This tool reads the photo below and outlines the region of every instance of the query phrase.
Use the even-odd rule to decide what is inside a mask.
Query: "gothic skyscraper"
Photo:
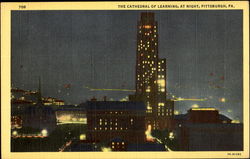
[[[143,101],[147,107],[146,113],[147,113],[146,119],[147,125],[151,125],[153,129],[160,129],[168,127],[168,121],[173,115],[173,103],[166,100],[166,59],[159,58],[158,51],[158,47],[159,43],[158,38],[158,26],[157,21],[155,21],[154,13],[149,12],[141,13],[141,17],[138,23],[137,28],[137,35],[136,68],[136,92],[134,96],[130,96],[130,100]]]

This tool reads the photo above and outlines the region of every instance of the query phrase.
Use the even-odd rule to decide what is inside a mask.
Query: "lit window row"
[[[113,127],[115,128],[111,127],[103,127],[105,128],[99,127],[100,128],[95,127],[94,130],[126,130],[129,128],[125,127],[126,128],[120,127]]]

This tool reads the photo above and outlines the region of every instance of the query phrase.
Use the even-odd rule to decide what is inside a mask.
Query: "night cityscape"
[[[123,151],[243,151],[243,86],[242,69],[242,11],[228,11],[62,11],[12,11],[11,30],[12,43],[11,58],[11,152],[48,152]]]

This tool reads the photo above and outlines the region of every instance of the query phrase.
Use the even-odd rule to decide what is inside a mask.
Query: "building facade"
[[[145,106],[143,102],[129,102],[107,101],[88,101],[86,106],[87,120],[87,140],[98,143],[103,143],[110,146],[113,150],[117,150],[121,151],[126,149],[126,145],[129,143],[144,143],[146,138],[145,133]]]
[[[184,151],[238,151],[243,150],[243,124],[241,123],[237,124],[231,123],[231,119],[219,113],[217,109],[209,107],[211,108],[191,108],[187,114],[178,115],[175,121],[176,129],[175,128],[178,138],[178,145],[180,145],[179,150]]]
[[[173,117],[173,102],[166,101],[166,59],[160,59],[158,53],[158,35],[158,26],[157,21],[155,21],[154,13],[149,12],[141,13],[141,18],[137,26],[137,39],[136,72],[136,91],[135,95],[131,95],[130,98],[131,101],[143,101],[146,106],[146,124],[151,125],[153,129],[162,129],[166,128],[170,126],[168,123],[169,119]]]

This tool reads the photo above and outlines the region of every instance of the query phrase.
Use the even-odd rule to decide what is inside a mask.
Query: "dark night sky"
[[[136,27],[141,11],[13,11],[12,16],[12,82],[12,86],[23,89],[36,90],[38,86],[38,79],[41,75],[43,96],[50,96],[60,98],[71,104],[77,104],[94,96],[100,99],[104,95],[115,100],[120,100],[133,92],[91,91],[84,87],[101,88],[119,88],[134,89],[135,83],[136,34]],[[205,98],[209,99],[203,102],[191,101],[182,101],[176,102],[176,109],[184,113],[194,104],[201,106],[209,106],[218,108],[222,113],[234,119],[242,120],[242,26],[242,11],[168,11],[154,11],[159,27],[159,54],[161,58],[167,58],[167,91],[177,97],[190,98]],[[70,84],[70,88],[64,88],[64,84]],[[227,102],[221,102],[220,98],[225,98]]]

